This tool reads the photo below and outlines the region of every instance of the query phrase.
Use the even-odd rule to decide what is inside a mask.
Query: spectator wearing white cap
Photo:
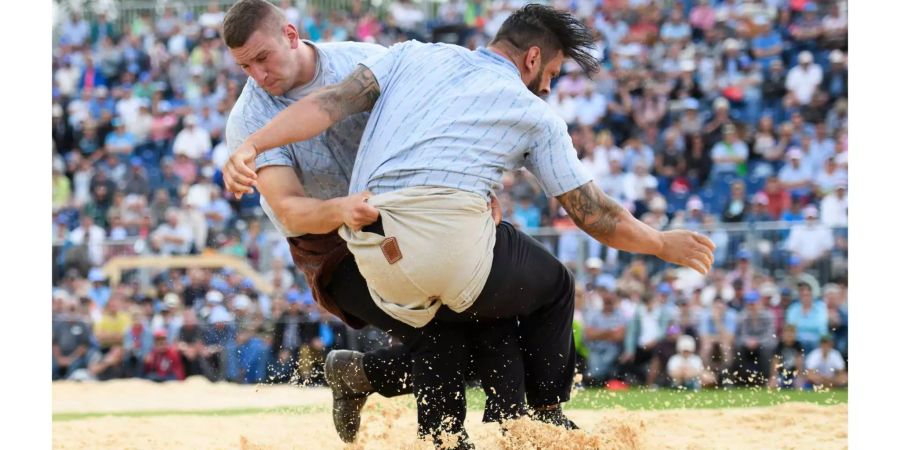
[[[723,137],[724,127],[729,124],[734,125],[735,121],[731,115],[731,107],[729,101],[724,97],[717,97],[713,102],[713,111],[712,116],[707,121],[702,131],[706,144],[711,145],[720,141]]]
[[[833,50],[829,55],[830,66],[828,71],[824,76],[822,86],[832,99],[844,98],[848,98],[848,68],[846,62],[846,55],[840,50]]]
[[[768,210],[769,201],[768,197],[764,192],[760,191],[753,195],[751,199],[751,208],[744,216],[744,220],[747,222],[764,222],[774,220]]]
[[[160,330],[164,331],[169,343],[175,343],[180,333],[181,327],[183,324],[183,317],[180,297],[175,292],[170,292],[165,295],[159,303],[158,310],[151,320],[150,327],[154,333]]]
[[[714,377],[704,369],[703,363],[700,357],[695,353],[696,349],[696,343],[693,337],[689,335],[682,335],[677,338],[676,349],[677,353],[670,357],[666,365],[666,372],[671,381],[672,387],[682,389],[699,390],[701,386],[711,384],[715,382]]]
[[[813,175],[808,163],[804,163],[803,151],[795,147],[788,150],[786,154],[787,164],[783,166],[778,175],[779,180],[784,189],[788,190],[793,195],[804,195],[808,194],[812,184]]]
[[[586,283],[594,286],[595,287],[601,287],[611,292],[615,290],[616,286],[616,278],[611,273],[604,271],[604,260],[598,257],[590,257],[585,262],[585,269]],[[615,251],[615,249],[610,248],[611,251]]]
[[[656,192],[650,199],[648,203],[648,211],[641,216],[640,220],[655,229],[660,230],[665,229],[669,222],[667,214],[667,203],[664,197],[660,194]]]
[[[679,225],[693,229],[697,229],[702,225],[704,217],[705,206],[700,198],[696,196],[691,196],[686,203],[687,214],[679,221],[683,222]],[[677,225],[674,222],[673,220],[673,225]]]
[[[788,71],[785,88],[792,93],[793,93],[800,105],[808,105],[812,99],[814,93],[824,78],[821,67],[813,62],[813,55],[808,51],[802,51],[798,57],[798,65],[792,68]]]
[[[825,196],[821,202],[821,219],[823,224],[830,227],[846,227],[848,224],[848,209],[847,186],[846,181],[840,181],[835,186],[834,191]]]
[[[803,213],[805,219],[804,223],[792,226],[784,247],[799,257],[803,266],[807,267],[821,260],[827,259],[834,246],[833,232],[826,226],[818,221],[818,209],[811,205],[804,208]]]
[[[197,126],[197,118],[193,115],[189,115],[184,118],[184,128],[176,135],[173,147],[174,154],[179,155],[184,155],[193,160],[198,160],[206,155],[211,150],[212,146],[210,135],[205,129]]]
[[[728,173],[739,173],[746,162],[749,155],[749,150],[746,144],[737,137],[735,126],[729,123],[723,126],[722,131],[723,139],[715,144],[712,149],[711,157],[713,162],[712,173],[714,177],[721,174]]]

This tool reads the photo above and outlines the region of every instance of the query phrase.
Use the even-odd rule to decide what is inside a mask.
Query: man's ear
[[[541,58],[542,56],[540,47],[536,46],[532,46],[526,51],[525,56],[524,64],[525,72],[532,75],[537,74],[541,66],[542,61]]]
[[[292,49],[297,49],[300,43],[299,33],[294,25],[288,23],[283,26],[282,31],[283,35],[288,39]]]

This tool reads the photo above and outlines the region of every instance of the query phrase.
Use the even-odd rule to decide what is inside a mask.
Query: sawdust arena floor
[[[330,411],[331,392],[326,388],[301,388],[279,385],[241,386],[193,378],[181,383],[155,383],[138,380],[125,380],[100,383],[57,382],[52,385],[53,412],[52,437],[53,448],[69,449],[434,449],[430,444],[415,440],[415,411],[409,398],[386,399],[375,394],[366,405],[360,437],[353,445],[342,444],[333,428]],[[468,411],[466,427],[478,449],[691,449],[843,449],[848,447],[847,434],[848,404],[820,405],[805,403],[786,403],[770,407],[713,409],[680,409],[636,411],[622,409],[566,410],[568,415],[584,430],[570,432],[525,420],[513,424],[504,437],[493,424],[481,424],[481,411]]]

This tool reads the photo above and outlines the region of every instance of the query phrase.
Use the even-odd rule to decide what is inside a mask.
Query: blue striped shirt
[[[351,175],[359,143],[370,113],[360,113],[347,118],[313,139],[273,149],[259,155],[256,160],[257,170],[269,166],[289,166],[295,169],[307,196],[323,200],[347,195]],[[360,62],[374,55],[386,53],[386,48],[373,44],[344,42],[336,43],[314,44],[318,59],[316,73],[311,83],[294,89],[282,96],[271,96],[250,77],[231,111],[226,126],[226,143],[232,153],[251,134],[261,128],[282,110],[292,103],[322,87],[340,82],[354,70]],[[279,221],[265,200],[261,197],[261,206],[274,225],[285,235],[291,235]]]
[[[440,186],[486,195],[492,190],[499,190],[502,171],[525,167],[532,172],[549,195],[556,196],[579,187],[593,179],[578,159],[564,122],[550,110],[546,103],[527,89],[513,63],[492,51],[483,48],[473,51],[450,44],[431,44],[409,41],[392,47],[385,54],[373,56],[362,63],[372,71],[382,92],[373,109],[360,146],[350,185],[350,193],[369,190],[376,194],[413,186]]]

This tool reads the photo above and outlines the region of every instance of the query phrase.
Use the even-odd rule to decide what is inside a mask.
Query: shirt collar
[[[475,52],[486,57],[501,66],[503,66],[507,69],[511,71],[511,73],[517,77],[520,76],[518,68],[509,60],[505,58],[496,52],[485,47],[478,47]]]

